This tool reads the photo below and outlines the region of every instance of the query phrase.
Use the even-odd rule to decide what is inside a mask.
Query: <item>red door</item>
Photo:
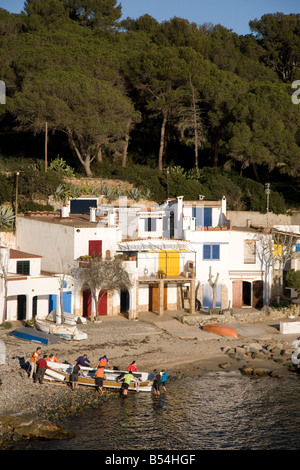
[[[83,316],[86,317],[90,317],[91,315],[92,298],[91,291],[89,290],[84,290],[83,293]],[[98,315],[107,315],[107,293],[105,293],[98,304]],[[99,298],[102,294],[102,290],[99,295]]]
[[[102,297],[99,303],[98,304],[98,315],[107,315],[107,293],[105,293]],[[104,291],[100,291],[99,298],[100,298],[103,292]]]
[[[102,257],[102,240],[90,240],[89,243],[89,256],[98,255]]]

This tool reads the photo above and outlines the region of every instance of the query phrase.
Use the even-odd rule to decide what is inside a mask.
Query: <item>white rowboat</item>
[[[54,380],[53,372],[59,374],[61,381],[71,382],[71,376],[73,369],[73,364],[57,363],[47,361],[47,365],[53,370],[46,369],[44,378],[48,380]],[[129,390],[151,392],[153,384],[153,374],[146,372],[134,372],[133,375],[135,380],[132,380],[129,386]],[[105,369],[104,371],[106,378],[103,383],[103,389],[121,389],[122,385],[122,381],[118,381],[129,371],[122,371],[109,369]],[[79,376],[78,377],[78,384],[81,385],[96,387],[95,374],[97,369],[89,367],[81,367]]]

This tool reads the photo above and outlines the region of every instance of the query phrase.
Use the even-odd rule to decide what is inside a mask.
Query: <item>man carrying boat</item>
[[[136,361],[134,361],[128,366],[127,370],[129,370],[133,372],[137,372],[138,370],[137,366],[136,365]]]
[[[105,355],[101,357],[100,356],[98,363],[98,367],[99,367],[108,368],[106,367],[112,368],[106,355]]]
[[[129,371],[121,378],[117,380],[123,382],[122,385],[123,395],[126,396],[127,396],[128,390],[131,380],[137,381],[138,380],[134,377],[132,372],[130,371]]]
[[[37,383],[38,380],[40,384],[42,384],[46,369],[50,369],[47,364],[47,355],[44,355],[42,359],[41,357],[37,362],[38,369],[36,375],[34,379],[34,383]]]
[[[42,347],[37,347],[36,351],[32,354],[30,361],[30,373],[29,377],[32,378],[34,373],[36,373],[36,364],[38,360],[39,355],[41,348]]]
[[[73,365],[78,365],[83,366],[90,367],[90,360],[88,359],[86,354],[83,354],[85,355],[79,357],[74,361]]]
[[[47,359],[48,362],[52,362],[59,363],[59,360],[53,355],[55,354],[50,354],[50,355]]]
[[[98,393],[101,393],[101,396],[103,393],[103,381],[106,380],[106,376],[104,372],[104,368],[101,366],[97,368],[96,373],[96,380],[95,378]]]

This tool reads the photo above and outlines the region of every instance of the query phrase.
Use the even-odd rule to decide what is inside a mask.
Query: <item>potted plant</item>
[[[166,275],[165,274],[163,270],[161,269],[160,268],[157,272],[157,278],[165,278]]]

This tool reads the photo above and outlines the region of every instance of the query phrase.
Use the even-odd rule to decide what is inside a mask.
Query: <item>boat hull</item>
[[[152,391],[153,381],[153,375],[146,372],[138,372],[133,374],[138,381],[131,381],[129,385],[129,390],[139,392],[141,391],[148,392]],[[103,383],[103,389],[109,389],[120,390],[122,387],[122,382],[117,381],[128,371],[122,371],[106,369],[104,371],[107,378]],[[60,381],[71,382],[71,377],[73,366],[70,364],[57,363],[47,362],[47,365],[56,373],[60,375]],[[81,367],[81,373],[78,377],[78,384],[86,386],[97,387],[95,374],[97,369],[86,367]],[[48,380],[53,380],[52,372],[47,369],[44,378]]]
[[[52,343],[60,343],[60,338],[44,332],[38,331],[33,328],[29,327],[22,327],[12,331],[10,334],[11,335],[17,338],[28,341],[40,344],[48,345]]]
[[[217,324],[208,324],[203,326],[203,331],[214,333],[218,335],[229,337],[238,338],[238,334],[234,328],[226,325],[215,323]]]
[[[41,331],[45,333],[54,335],[58,336],[63,339],[68,340],[82,340],[87,339],[87,334],[83,332],[78,330],[76,326],[61,324],[57,324],[49,321],[43,320],[35,320],[36,328]]]

